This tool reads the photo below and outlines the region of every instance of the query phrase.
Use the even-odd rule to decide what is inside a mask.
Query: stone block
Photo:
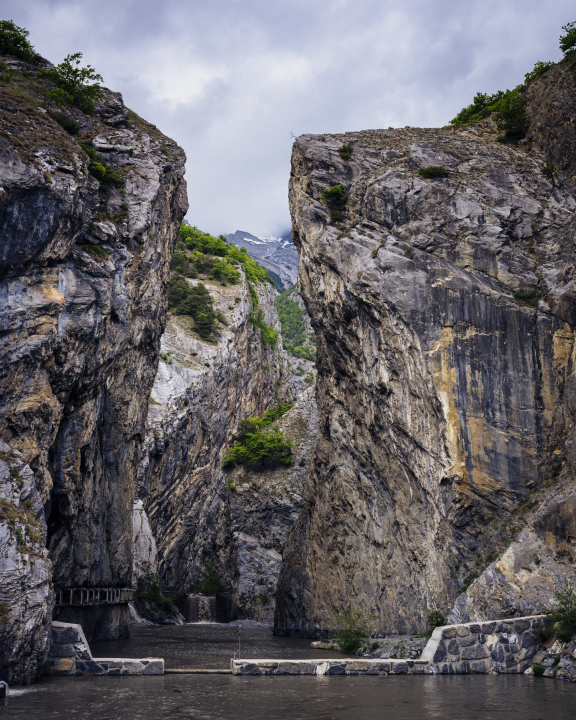
[[[468,674],[470,671],[470,665],[468,662],[464,661],[463,662],[457,663],[453,666],[455,675],[456,674]]]
[[[441,674],[454,674],[454,670],[452,664],[446,663],[442,665],[441,670],[440,669]]]
[[[274,674],[281,675],[289,674],[290,675],[296,675],[300,674],[300,664],[296,662],[279,662]],[[261,670],[258,666],[259,673],[261,674]]]
[[[543,677],[547,677],[552,678],[556,677],[557,671],[558,670],[554,667],[547,667],[543,674]]]
[[[483,658],[488,657],[488,651],[484,645],[470,645],[461,649],[460,654],[460,660],[480,660]]]
[[[478,634],[481,632],[481,628],[480,624],[474,623],[476,624],[471,624],[469,627],[470,632],[473,634]]]
[[[8,692],[8,686],[6,682],[2,681],[0,681],[0,698],[5,698]]]
[[[462,647],[467,647],[476,644],[477,640],[477,635],[471,634],[467,635],[469,636],[459,637],[458,639],[459,645]]]
[[[504,650],[501,644],[498,644],[490,653],[492,660],[496,663],[503,663],[505,655]]]
[[[377,666],[369,666],[367,670],[366,671],[366,675],[377,675],[381,674],[382,675],[386,675],[387,673],[383,671],[379,671],[379,670]]]
[[[515,654],[511,653],[506,653],[505,656],[504,664],[505,664],[507,668],[510,668],[517,665],[517,659]]]
[[[66,657],[71,658],[76,656],[75,648],[73,644],[67,643],[69,644],[56,645],[52,644],[50,648],[50,655],[55,658],[64,658]]]
[[[56,661],[55,668],[56,672],[63,673],[69,673],[75,671],[75,665],[74,661],[68,658],[60,658]]]
[[[521,642],[521,648],[530,648],[535,646],[538,644],[536,639],[533,633],[529,630],[523,634]]]
[[[301,663],[300,668],[300,674],[305,675],[315,675],[317,666],[315,663]]]
[[[540,650],[536,652],[536,653],[533,657],[533,663],[536,664],[541,664],[543,660],[547,657],[547,652],[544,650]]]
[[[144,667],[140,661],[136,660],[123,660],[123,674],[134,675],[139,675],[143,673]]]
[[[519,619],[514,621],[513,626],[515,632],[520,635],[521,634],[530,628],[530,620],[526,619]]]
[[[380,664],[374,666],[378,667],[381,672],[390,673],[391,671],[391,663],[378,663]]]
[[[409,672],[409,668],[407,663],[405,662],[396,662],[393,666],[393,672],[396,674],[408,674]]]
[[[92,655],[89,649],[84,642],[77,642],[73,646],[77,659],[86,660],[92,660]]]
[[[426,666],[421,664],[415,664],[415,665],[412,670],[412,674],[419,675],[424,674],[426,671]]]
[[[336,665],[331,665],[328,669],[327,674],[330,675],[344,675],[346,671],[346,664],[340,664]]]
[[[503,664],[495,662],[492,667],[492,672],[495,674],[505,674],[506,672],[506,668]]]
[[[156,660],[152,660],[145,665],[143,669],[143,675],[164,675],[164,662],[161,658]]]
[[[348,662],[346,666],[346,671],[349,672],[361,673],[363,674],[366,670],[368,666],[366,662],[358,661],[354,661],[352,662]]]
[[[439,663],[443,661],[446,657],[446,647],[444,641],[441,640],[438,644],[433,659],[433,663]]]
[[[251,663],[248,663],[237,666],[237,670],[236,674],[241,675],[261,675],[262,673],[260,669],[257,664]],[[279,674],[285,674],[284,672],[280,671],[275,671]]]
[[[77,669],[83,673],[92,674],[103,674],[104,671],[102,666],[92,660],[88,661],[77,661],[76,664]]]
[[[59,627],[53,628],[52,635],[52,643],[54,644],[61,645],[70,643],[83,642],[83,637],[75,626],[71,625],[69,627],[57,628]]]
[[[532,667],[531,665],[524,671],[524,675],[534,676],[534,672]]]
[[[460,651],[460,646],[457,639],[452,639],[448,644],[447,649],[449,654],[452,655],[459,655]]]
[[[518,667],[519,673],[524,673],[525,675],[525,671],[532,666],[532,663],[528,661],[529,662],[524,662],[520,663]]]
[[[465,637],[471,634],[470,629],[466,626],[457,626],[456,629],[457,635],[460,637]]]
[[[432,675],[436,675],[440,674],[440,669],[438,665],[431,664],[427,666],[425,673],[428,674]]]
[[[537,650],[533,647],[529,648],[521,649],[517,656],[517,660],[520,662],[526,660],[530,660],[535,654]]]
[[[487,623],[482,623],[481,628],[482,632],[486,635],[490,635],[494,633],[494,629],[497,623],[493,622],[489,622]]]
[[[449,627],[445,629],[444,629],[442,633],[442,637],[446,639],[451,639],[456,637],[457,631],[455,627]]]
[[[470,671],[473,673],[483,673],[487,672],[488,668],[488,664],[484,661],[477,661],[479,662],[474,662],[470,664]]]

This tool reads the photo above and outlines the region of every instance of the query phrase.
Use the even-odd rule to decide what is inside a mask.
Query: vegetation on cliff
[[[314,362],[316,358],[315,335],[306,322],[307,311],[291,298],[297,287],[293,286],[277,297],[275,303],[281,326],[281,332],[284,348],[294,356]]]
[[[289,403],[283,403],[267,411],[260,417],[250,417],[240,423],[237,432],[231,438],[232,446],[225,455],[222,467],[226,469],[237,465],[256,466],[268,466],[283,465],[287,466],[293,464],[292,442],[285,439],[283,433],[273,424],[293,406]]]
[[[249,256],[245,248],[240,248],[228,242],[222,234],[216,238],[196,228],[182,223],[180,230],[180,239],[175,250],[172,267],[188,277],[197,277],[204,275],[214,280],[218,280],[225,284],[236,284],[240,282],[241,276],[234,265],[242,265],[247,281],[254,284],[268,281],[273,284],[268,272]]]
[[[13,21],[9,20],[2,20],[0,23],[0,54],[12,56],[17,58],[26,62],[36,62],[40,57],[28,40],[29,32],[24,28],[15,25]]]
[[[95,110],[94,101],[104,97],[99,82],[103,81],[103,77],[99,74],[89,65],[81,67],[82,52],[67,55],[63,62],[48,70],[39,70],[38,75],[41,79],[48,80],[56,86],[50,93],[51,99],[58,105],[67,105],[75,107],[87,114],[93,116]]]
[[[343,216],[348,199],[348,194],[342,184],[337,184],[323,191],[321,197],[322,201],[326,203],[330,211],[330,219],[332,223],[342,222],[344,216]]]
[[[220,575],[220,574],[211,562],[206,562],[200,572],[200,581],[192,588],[192,592],[201,594],[210,595],[221,592],[229,592],[230,590],[225,585]]]
[[[342,611],[332,611],[329,616],[329,621],[335,628],[336,635],[335,641],[341,652],[348,653],[354,653],[360,648],[363,640],[367,638],[374,632],[375,628],[374,619],[368,616],[360,609],[355,608],[350,604],[346,610]]]
[[[185,278],[179,275],[174,275],[171,280],[168,289],[168,306],[170,311],[178,315],[188,315],[194,319],[194,328],[203,340],[214,341],[213,333],[216,325],[217,315],[213,308],[213,299],[204,284],[200,283],[192,287]]]
[[[470,105],[462,109],[450,122],[452,125],[461,126],[476,122],[491,116],[495,119],[499,131],[505,134],[498,140],[510,142],[515,142],[524,137],[527,127],[526,106],[528,101],[522,95],[532,81],[547,71],[554,63],[550,61],[544,62],[538,60],[530,72],[526,73],[523,82],[511,90],[499,91],[491,95],[478,92]],[[570,68],[576,66],[576,21],[563,26],[565,34],[560,37],[559,44],[566,58],[571,60]]]
[[[262,310],[256,311],[258,304],[258,296],[252,285],[267,281],[272,282],[267,271],[249,256],[244,248],[239,248],[228,242],[224,236],[215,237],[182,222],[179,233],[179,240],[176,245],[171,265],[173,274],[168,291],[169,310],[178,315],[190,315],[194,320],[194,328],[204,340],[214,341],[214,332],[217,320],[224,322],[223,317],[214,310],[212,297],[203,283],[192,287],[186,278],[202,278],[219,282],[223,286],[241,283],[242,275],[238,268],[242,267],[248,282],[249,292],[253,302],[254,311],[249,317],[250,322],[261,331],[261,340],[264,345],[276,346],[278,334],[274,328],[265,322]]]
[[[163,595],[160,581],[158,577],[154,576],[142,576],[137,580],[136,601],[136,605],[143,615],[153,621],[161,623],[174,618],[178,615],[178,610],[171,599]]]

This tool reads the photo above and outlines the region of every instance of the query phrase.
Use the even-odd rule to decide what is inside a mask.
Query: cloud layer
[[[576,18],[576,12],[569,0],[558,0],[544,9],[540,0],[484,0],[480,3],[463,3],[459,0],[217,0],[97,0],[4,0],[2,17],[30,29],[30,39],[40,53],[55,63],[78,49],[104,77],[106,86],[123,93],[126,104],[174,139],[186,150],[191,223],[213,233],[228,233],[240,228],[258,235],[280,234],[289,227],[287,196],[292,135],[337,132],[393,126],[444,126],[479,91],[490,92],[515,86],[538,60],[560,60],[558,41],[562,25]]]

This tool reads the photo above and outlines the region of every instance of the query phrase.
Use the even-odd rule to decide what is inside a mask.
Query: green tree
[[[0,54],[13,56],[18,58],[27,62],[33,62],[37,60],[38,56],[34,48],[28,40],[29,32],[24,28],[18,26],[11,20],[2,20],[0,23]]]
[[[326,203],[330,211],[331,222],[339,222],[343,220],[343,215],[348,199],[348,194],[342,185],[338,184],[323,191],[321,197],[322,201]]]
[[[434,610],[427,615],[429,630],[431,634],[436,627],[442,627],[448,624],[448,620],[440,610]]]
[[[289,403],[282,403],[265,412],[261,417],[251,417],[241,421],[236,432],[231,438],[232,446],[224,457],[223,468],[232,467],[237,464],[249,465],[290,465],[293,461],[291,441],[286,441],[281,431],[277,430],[270,432],[265,430],[294,406]]]
[[[58,105],[72,105],[89,115],[94,115],[94,101],[103,96],[101,88],[98,83],[103,81],[102,76],[96,72],[91,66],[81,67],[82,53],[78,52],[67,56],[64,61],[52,69],[39,71],[38,76],[53,83],[58,87],[51,91],[51,97]]]
[[[329,621],[337,631],[336,642],[342,652],[347,653],[353,653],[362,645],[362,640],[368,637],[374,632],[375,626],[375,618],[369,617],[361,610],[352,608],[354,607],[350,603],[346,611],[332,611],[329,615]]]
[[[212,595],[218,592],[227,592],[229,591],[224,584],[220,575],[212,563],[206,562],[202,568],[200,574],[200,581],[193,587],[193,592],[208,595]]]
[[[519,96],[516,91],[512,91],[500,100],[495,107],[494,117],[496,121],[498,130],[505,133],[506,138],[519,138],[523,137],[526,131],[527,120],[526,111],[527,100]]]
[[[576,46],[576,22],[571,22],[561,28],[565,31],[565,34],[560,36],[559,46],[566,57]]]
[[[549,614],[559,626],[556,634],[559,639],[563,641],[569,641],[576,629],[576,594],[572,585],[565,574],[563,586],[559,590],[555,592],[555,598],[557,602],[557,609]]]
[[[184,277],[177,275],[171,279],[168,288],[168,306],[170,311],[177,315],[187,315],[193,317],[196,331],[204,340],[211,340],[216,321],[216,314],[213,308],[213,299],[205,285],[201,283],[191,287],[189,282]]]

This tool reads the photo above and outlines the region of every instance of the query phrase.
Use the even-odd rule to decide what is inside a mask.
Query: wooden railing
[[[106,605],[124,604],[133,601],[134,597],[134,590],[130,588],[72,588],[56,591],[56,606],[75,606]]]

